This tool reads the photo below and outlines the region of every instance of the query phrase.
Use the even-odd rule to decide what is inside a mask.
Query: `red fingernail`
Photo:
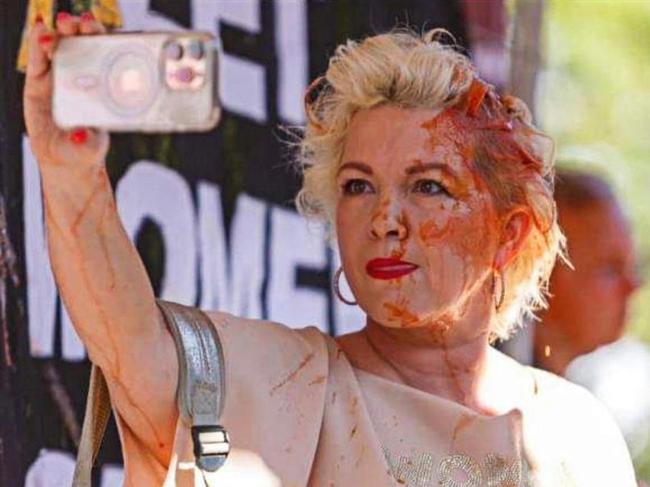
[[[72,142],[76,144],[81,144],[85,143],[88,137],[88,133],[87,130],[83,129],[76,129],[71,132],[69,137],[71,141]]]
[[[35,23],[38,24],[42,24],[43,22],[43,18],[41,14],[37,14],[35,18]]]
[[[68,20],[70,18],[70,14],[64,11],[62,11],[57,13],[56,20],[57,23]]]
[[[43,45],[51,43],[53,40],[53,35],[49,34],[41,34],[38,38],[38,40],[39,44]]]
[[[81,21],[87,22],[94,21],[95,19],[94,15],[90,11],[86,11],[81,14]]]

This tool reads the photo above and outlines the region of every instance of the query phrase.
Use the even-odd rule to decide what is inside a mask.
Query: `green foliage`
[[[71,10],[73,14],[78,15],[82,14],[84,12],[90,11],[92,4],[92,0],[71,0],[70,5],[71,3]]]

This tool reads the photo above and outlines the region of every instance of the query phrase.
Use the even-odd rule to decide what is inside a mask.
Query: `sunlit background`
[[[537,110],[540,123],[558,142],[558,159],[585,168],[593,168],[608,176],[629,212],[639,250],[641,271],[647,283],[650,279],[650,1],[600,1],[556,0],[547,2],[542,40],[544,57],[537,92]],[[630,335],[650,344],[650,286],[646,285],[634,298],[629,327]],[[650,449],[647,445],[635,460],[641,474],[646,480],[650,478]],[[650,404],[650,382],[647,377],[636,401],[636,407]],[[630,376],[644,371],[621,372],[627,377],[617,376],[617,369],[605,375],[631,384]],[[632,358],[640,349],[634,347],[625,349]],[[609,393],[615,403],[620,391],[614,390]],[[636,363],[641,370],[644,361],[641,357]],[[623,409],[631,405],[621,404]],[[608,386],[603,386],[607,395]]]

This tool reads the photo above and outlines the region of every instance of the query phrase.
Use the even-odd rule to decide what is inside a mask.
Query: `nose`
[[[387,198],[381,201],[371,220],[371,236],[376,239],[381,239],[391,237],[401,240],[406,239],[409,233],[407,218],[398,201]]]

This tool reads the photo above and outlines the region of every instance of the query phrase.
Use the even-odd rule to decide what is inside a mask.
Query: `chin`
[[[452,322],[442,319],[433,322],[429,319],[418,320],[414,322],[397,320],[393,316],[386,313],[380,313],[379,319],[371,316],[376,325],[383,328],[396,339],[418,346],[425,344],[433,346],[448,346],[450,343],[450,337],[447,332],[449,332]]]
[[[428,310],[422,312],[400,305],[400,301],[390,301],[382,300],[383,305],[379,307],[375,305],[368,314],[376,323],[384,327],[394,329],[422,329],[431,328],[433,323],[441,325],[439,326],[433,326],[434,329],[443,328],[449,328],[446,324],[446,320],[432,318],[432,316],[437,316],[438,314]]]
[[[358,300],[361,307],[372,320],[381,325],[388,328],[399,329],[424,328],[429,327],[443,316],[442,309],[447,309],[431,297],[439,296],[439,292],[411,277],[392,280],[380,280],[370,279],[358,287],[364,292],[354,294],[360,296]]]

